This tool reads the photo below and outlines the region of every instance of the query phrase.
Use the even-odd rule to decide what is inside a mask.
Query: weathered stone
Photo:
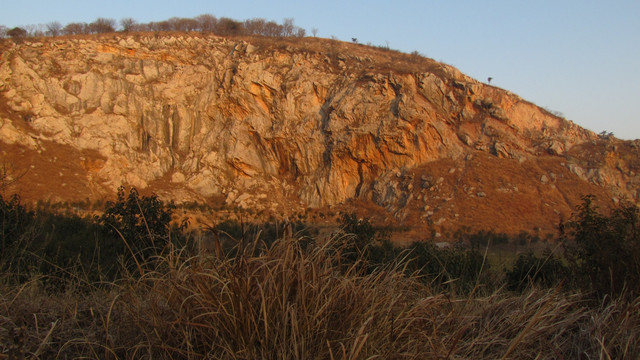
[[[564,144],[558,141],[551,141],[547,149],[548,152],[553,155],[561,155],[564,153],[565,149]]]
[[[294,203],[301,208],[342,204],[353,198],[372,201],[400,219],[436,206],[436,202],[456,203],[460,184],[470,184],[458,194],[488,198],[483,203],[494,201],[495,189],[515,189],[501,194],[511,196],[518,192],[517,187],[502,183],[482,185],[482,177],[465,178],[475,163],[496,161],[519,166],[514,173],[544,154],[562,157],[569,171],[558,172],[558,185],[572,174],[586,183],[619,189],[620,193],[635,199],[637,169],[610,155],[599,165],[590,165],[572,148],[583,145],[598,146],[597,135],[552,115],[510,93],[478,83],[449,66],[425,59],[425,66],[411,71],[391,71],[376,50],[356,47],[367,54],[329,53],[304,50],[291,44],[270,47],[261,41],[260,48],[250,42],[217,37],[124,35],[117,39],[95,38],[62,40],[55,47],[18,44],[5,50],[0,60],[1,142],[47,153],[42,144],[55,143],[81,153],[93,151],[101,156],[100,166],[87,166],[88,175],[100,195],[126,182],[143,188],[161,180],[174,187],[163,194],[184,199],[225,199],[230,206],[277,208]],[[541,182],[557,181],[550,171],[558,168],[547,168]],[[519,184],[522,194],[527,192],[527,184]],[[539,180],[526,173],[534,185]],[[500,172],[500,165],[488,171]]]
[[[458,135],[458,138],[466,145],[470,146],[474,143],[473,142],[471,138],[468,134],[462,133]]]
[[[510,148],[507,144],[500,142],[495,142],[493,146],[493,151],[497,157],[502,158],[512,158],[511,151],[510,153]]]
[[[176,172],[172,175],[171,180],[174,183],[183,183],[185,180],[185,175],[182,173],[180,172]]]

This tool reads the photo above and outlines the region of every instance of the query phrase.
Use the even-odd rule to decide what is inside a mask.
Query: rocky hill
[[[480,83],[452,67],[426,58],[368,46],[321,39],[224,38],[197,34],[114,34],[94,37],[28,39],[17,44],[6,39],[0,46],[0,142],[6,180],[20,178],[4,191],[19,192],[24,200],[73,201],[112,198],[119,185],[126,184],[177,202],[195,201],[279,216],[320,208],[348,208],[376,215],[386,221],[431,232],[462,228],[552,233],[559,220],[568,218],[583,194],[595,194],[606,205],[625,199],[638,203],[640,143],[599,136],[499,88]]]

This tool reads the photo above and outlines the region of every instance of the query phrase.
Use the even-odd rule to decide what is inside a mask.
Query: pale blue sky
[[[493,76],[492,84],[511,91],[536,104],[560,112],[578,124],[596,132],[606,130],[623,139],[640,138],[640,0],[486,0],[401,0],[393,1],[371,0],[326,0],[322,1],[290,0],[205,1],[201,0],[168,1],[104,0],[30,0],[17,1],[1,0],[0,24],[9,27],[58,21],[64,25],[70,22],[92,22],[98,17],[120,19],[129,16],[141,22],[159,21],[174,17],[194,17],[204,13],[241,20],[258,17],[280,22],[285,18],[291,18],[310,35],[312,28],[317,28],[319,37],[335,37],[349,42],[353,36],[364,44],[385,45],[406,52],[417,51],[424,55],[455,66],[465,73],[481,81]]]

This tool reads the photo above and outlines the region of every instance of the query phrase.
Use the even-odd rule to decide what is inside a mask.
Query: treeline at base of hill
[[[401,264],[406,274],[418,275],[429,286],[459,294],[467,294],[480,286],[491,291],[500,288],[522,292],[532,286],[547,288],[559,286],[566,290],[579,290],[599,298],[620,296],[634,298],[640,294],[640,222],[638,208],[633,205],[621,205],[604,215],[594,206],[594,196],[586,196],[571,220],[561,226],[559,239],[540,251],[524,251],[499,264],[491,258],[492,246],[511,243],[536,242],[536,237],[522,234],[512,239],[506,235],[483,231],[472,233],[456,233],[451,246],[440,248],[431,241],[416,242],[407,247],[395,247],[390,240],[392,229],[376,227],[367,219],[358,218],[354,213],[341,213],[339,228],[331,234],[332,241],[340,243],[341,261],[346,267],[358,262],[360,272],[371,273],[394,264]],[[163,254],[178,249],[184,254],[233,258],[250,248],[255,252],[265,251],[275,242],[287,237],[292,238],[303,248],[318,246],[318,230],[300,218],[295,222],[246,223],[233,220],[220,221],[205,233],[188,231],[186,223],[176,224],[172,222],[173,204],[160,201],[157,196],[140,196],[134,187],[128,192],[121,186],[116,202],[106,202],[104,212],[99,216],[87,217],[44,210],[28,210],[16,195],[6,198],[0,197],[0,267],[7,278],[18,283],[26,282],[35,274],[46,276],[56,274],[53,288],[61,290],[59,282],[79,271],[90,281],[112,281]]]

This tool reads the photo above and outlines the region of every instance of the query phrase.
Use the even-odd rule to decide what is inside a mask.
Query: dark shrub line
[[[568,289],[579,289],[601,298],[635,297],[640,293],[640,223],[638,208],[633,205],[621,205],[606,215],[599,212],[592,196],[586,196],[570,221],[562,226],[563,230],[557,251],[546,250],[539,256],[531,252],[520,254],[515,263],[500,276],[498,271],[491,269],[484,255],[478,251],[482,245],[487,246],[493,241],[503,242],[502,235],[486,232],[468,235],[456,234],[461,240],[457,245],[441,249],[429,241],[417,242],[404,249],[392,246],[388,229],[374,227],[368,220],[349,213],[342,214],[340,219],[341,233],[333,235],[341,238],[340,255],[345,268],[357,263],[360,272],[372,273],[386,266],[402,265],[406,274],[417,275],[433,288],[459,294],[468,294],[482,286],[491,291],[503,286],[508,290],[521,292],[531,287],[551,288],[560,285]],[[121,186],[115,202],[106,202],[103,215],[94,218],[25,209],[16,195],[6,199],[0,196],[0,270],[12,276],[12,281],[25,282],[34,274],[52,275],[51,288],[63,288],[69,273],[85,273],[87,283],[116,280],[122,271],[143,273],[140,264],[153,265],[153,257],[159,257],[169,247],[186,248],[195,255],[203,249],[195,248],[193,236],[186,231],[186,223],[172,225],[173,204],[164,204],[156,195],[140,196],[134,187],[127,192]],[[302,222],[254,224],[227,220],[218,224],[204,234],[216,243],[215,255],[232,258],[249,250],[258,254],[282,237],[298,237],[303,248],[318,241],[318,234]],[[471,249],[462,246],[462,239],[471,243]],[[532,239],[521,234],[518,239]]]

